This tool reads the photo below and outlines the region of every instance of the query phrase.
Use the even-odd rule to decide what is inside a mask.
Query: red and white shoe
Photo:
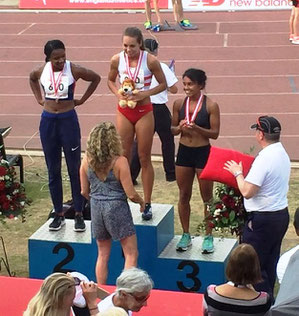
[[[289,37],[289,41],[292,42],[294,38],[294,34],[290,34]]]
[[[295,37],[294,35],[292,42],[292,44],[299,45],[299,36]]]

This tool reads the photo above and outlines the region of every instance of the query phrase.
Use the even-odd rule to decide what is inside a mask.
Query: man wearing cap
[[[245,208],[248,213],[248,217],[243,231],[242,242],[250,244],[254,247],[258,254],[261,266],[263,282],[259,283],[255,288],[260,291],[265,291],[272,295],[276,277],[276,268],[280,253],[281,242],[287,230],[289,222],[288,203],[287,197],[290,172],[290,160],[288,155],[280,141],[281,126],[279,122],[276,118],[268,116],[261,116],[251,128],[256,130],[256,139],[262,149],[256,157],[246,178],[243,177],[243,170],[241,162],[229,161],[225,162],[224,168],[233,174],[236,178],[239,190],[244,197],[244,204]]]

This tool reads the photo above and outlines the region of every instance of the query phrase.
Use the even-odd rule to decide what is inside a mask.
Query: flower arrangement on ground
[[[219,182],[215,187],[213,199],[208,203],[208,210],[210,214],[207,218],[204,219],[204,226],[208,225],[211,228],[222,233],[229,232],[233,235],[234,234],[239,237],[241,236],[246,214],[243,203],[243,198],[241,194],[237,189],[233,188]]]
[[[25,221],[26,205],[29,205],[30,203],[29,199],[27,199],[24,186],[16,180],[16,173],[14,167],[10,166],[6,160],[2,159],[0,162],[0,221],[4,222],[6,218],[13,219],[17,219],[21,217],[23,223]]]

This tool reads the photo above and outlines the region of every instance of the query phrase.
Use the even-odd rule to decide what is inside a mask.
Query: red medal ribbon
[[[137,66],[135,69],[134,74],[132,74],[129,65],[129,61],[128,57],[126,53],[124,53],[125,57],[126,68],[129,78],[135,82],[140,70],[142,60],[144,51],[143,53],[142,49],[140,52],[138,61]]]
[[[58,89],[61,82],[63,73],[65,68],[65,63],[63,69],[58,75],[57,80],[56,82],[55,77],[52,62],[51,64],[50,75],[51,83],[54,89],[55,96],[58,98]]]
[[[190,98],[188,97],[186,101],[185,109],[185,113],[186,119],[188,125],[194,121],[198,113],[201,106],[202,101],[203,97],[203,96],[202,92],[201,95],[198,101],[194,111],[192,115],[191,120],[190,119],[189,108],[190,110]]]

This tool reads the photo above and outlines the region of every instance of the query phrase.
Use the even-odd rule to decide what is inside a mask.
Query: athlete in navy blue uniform
[[[63,43],[59,40],[52,40],[47,42],[44,48],[44,52],[46,56],[46,64],[37,68],[30,73],[30,86],[37,101],[44,109],[41,116],[40,127],[40,136],[49,175],[49,187],[51,196],[55,211],[55,216],[53,221],[48,228],[55,231],[60,229],[64,225],[63,202],[63,195],[61,173],[61,152],[63,148],[70,180],[75,211],[75,231],[85,231],[85,224],[82,215],[84,200],[80,192],[80,183],[79,172],[81,160],[81,139],[80,128],[77,115],[74,108],[82,104],[90,97],[97,87],[101,79],[99,75],[90,70],[74,64],[66,60],[65,47]],[[90,83],[87,89],[80,99],[74,99],[74,90],[76,81],[80,78]],[[43,98],[40,83],[44,93]]]

